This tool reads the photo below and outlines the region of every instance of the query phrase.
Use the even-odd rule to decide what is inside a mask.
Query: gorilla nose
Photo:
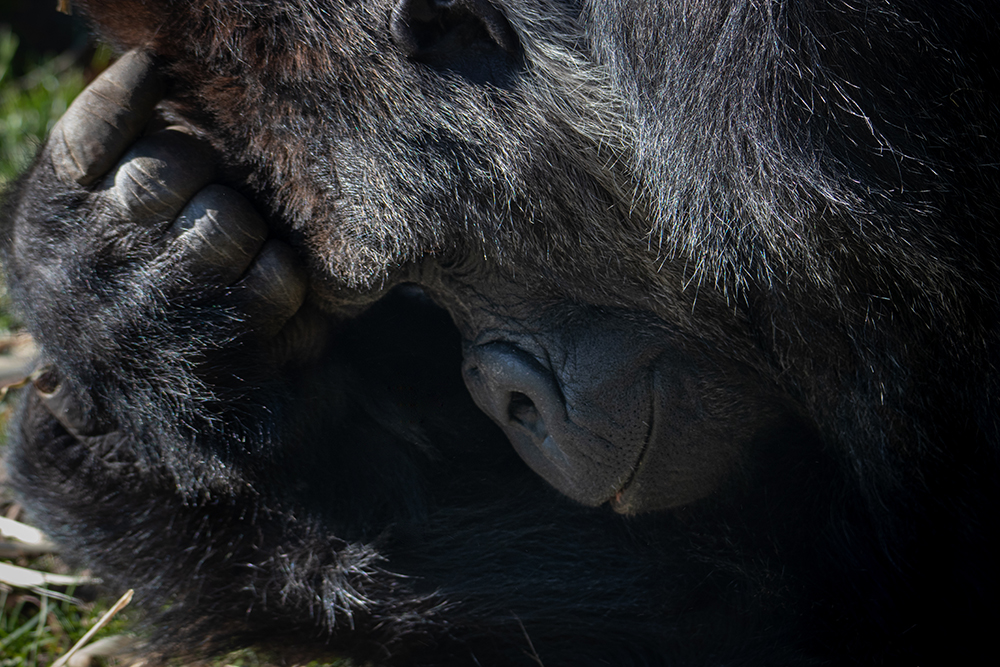
[[[467,348],[463,372],[466,384],[477,405],[501,427],[520,456],[532,469],[560,491],[584,504],[597,505],[606,500],[606,490],[593,488],[584,481],[593,478],[580,468],[582,459],[567,453],[565,440],[572,427],[569,423],[564,399],[551,371],[530,354],[511,344],[497,342]]]

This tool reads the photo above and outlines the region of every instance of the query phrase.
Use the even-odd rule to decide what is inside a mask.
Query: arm
[[[163,88],[148,56],[129,52],[86,90],[59,122],[35,164],[8,199],[2,219],[3,259],[12,292],[41,348],[47,371],[27,391],[11,429],[8,459],[15,486],[45,530],[115,589],[136,588],[139,603],[170,636],[154,635],[152,648],[172,653],[250,643],[314,624],[318,644],[345,612],[360,633],[377,608],[358,604],[356,610],[318,599],[315,590],[372,590],[399,585],[380,568],[370,549],[337,539],[295,500],[295,490],[339,469],[325,457],[332,448],[309,448],[310,441],[351,438],[352,427],[332,405],[344,403],[339,360],[329,355],[305,371],[303,360],[316,361],[317,316],[303,308],[307,281],[290,246],[269,237],[265,223],[237,191],[212,183],[215,159],[209,147],[181,128],[147,130]],[[326,481],[334,490],[351,477]]]

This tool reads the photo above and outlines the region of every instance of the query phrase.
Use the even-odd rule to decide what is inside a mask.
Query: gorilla
[[[996,529],[1000,515],[1000,226],[995,198],[1000,190],[1000,7],[992,0],[252,0],[77,1],[101,37],[125,54],[73,104],[3,206],[2,245],[8,284],[44,357],[12,428],[9,464],[22,498],[44,529],[113,588],[136,588],[151,656],[192,658],[254,643],[298,660],[347,656],[357,665],[952,665],[989,656],[1000,615]]]

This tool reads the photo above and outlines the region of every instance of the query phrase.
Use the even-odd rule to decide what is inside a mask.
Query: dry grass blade
[[[54,663],[51,667],[62,667],[82,648],[87,645],[91,638],[113,619],[116,614],[129,604],[134,593],[133,589],[129,589],[115,604],[109,611],[105,613],[95,625],[65,654]]]
[[[116,635],[97,640],[90,644],[79,649],[76,654],[67,660],[68,667],[88,667],[93,664],[95,658],[122,658],[128,656],[134,651],[136,642],[133,638],[123,635]],[[143,663],[131,662],[132,667],[137,667]],[[126,664],[131,661],[126,660]]]
[[[9,391],[13,389],[19,389],[24,387],[38,379],[48,368],[42,368],[35,370],[26,376],[20,375],[16,378],[8,381],[0,381],[0,402],[6,398]]]
[[[72,586],[97,582],[94,578],[87,576],[77,576],[52,574],[14,565],[7,563],[0,563],[0,582],[19,588],[27,588],[44,587],[49,585],[62,586]]]
[[[12,519],[0,517],[0,537],[16,540],[22,543],[34,545],[38,545],[45,544],[47,541],[43,533],[36,528]]]
[[[0,336],[0,385],[6,386],[18,383],[30,374],[35,365],[39,352],[30,335],[20,333],[16,334]]]

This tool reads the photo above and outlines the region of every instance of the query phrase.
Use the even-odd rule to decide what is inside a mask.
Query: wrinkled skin
[[[127,53],[74,102],[5,206],[3,248],[9,283],[47,364],[14,425],[11,465],[23,498],[50,532],[113,586],[134,587],[153,627],[152,650],[186,656],[257,642],[314,657],[343,653],[379,664],[935,664],[980,655],[996,622],[996,554],[988,534],[997,517],[997,192],[996,10],[984,0],[939,11],[932,3],[848,7],[832,3],[445,2],[121,2],[79,2],[104,37]]]

